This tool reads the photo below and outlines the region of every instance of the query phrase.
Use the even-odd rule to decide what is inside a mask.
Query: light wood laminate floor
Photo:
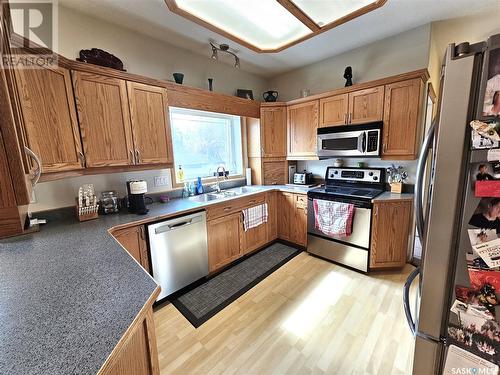
[[[408,265],[401,272],[386,272],[367,276],[341,267],[309,255],[301,253],[196,330],[171,304],[158,308],[154,314],[156,328],[161,374],[391,374],[409,374],[413,355],[413,339],[407,326],[402,305],[402,288],[407,275],[411,272],[412,266]]]

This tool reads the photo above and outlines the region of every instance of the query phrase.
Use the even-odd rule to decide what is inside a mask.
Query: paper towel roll
[[[248,185],[252,185],[251,170],[251,168],[246,168],[246,184]]]

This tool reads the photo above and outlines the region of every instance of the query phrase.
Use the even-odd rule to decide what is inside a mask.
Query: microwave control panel
[[[374,152],[378,151],[379,145],[379,131],[368,131],[367,134],[367,147],[366,152]]]

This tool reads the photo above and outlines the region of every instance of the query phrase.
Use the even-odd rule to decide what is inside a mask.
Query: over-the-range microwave
[[[334,126],[330,127],[318,128],[317,133],[317,154],[320,159],[324,159],[334,157],[375,157],[380,156],[381,147],[382,121],[359,125]]]

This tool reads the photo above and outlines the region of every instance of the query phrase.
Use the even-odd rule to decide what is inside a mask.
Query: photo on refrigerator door
[[[490,197],[488,198],[500,197],[500,162],[496,161],[494,162],[488,162],[473,164],[470,170],[471,176],[472,188],[476,197]],[[494,149],[493,151],[498,152],[500,149]]]
[[[496,364],[500,363],[500,327],[495,317],[495,308],[498,303],[494,288],[488,284],[484,284],[479,290],[465,287],[456,287],[456,300],[451,309],[452,314],[448,330],[448,337],[450,344],[454,344]]]
[[[486,74],[486,84],[484,90],[482,116],[500,116],[500,48],[496,48],[494,49],[490,49],[486,55],[483,77]]]
[[[488,121],[484,122],[479,120],[474,120],[469,123],[472,128],[471,135],[472,145],[472,149],[483,149],[498,148],[500,144],[500,126],[499,122],[495,121]]]
[[[480,229],[494,229],[498,235],[500,232],[500,198],[493,198],[489,197],[487,198],[482,198],[479,203],[478,206],[469,221],[469,225],[473,226]]]

